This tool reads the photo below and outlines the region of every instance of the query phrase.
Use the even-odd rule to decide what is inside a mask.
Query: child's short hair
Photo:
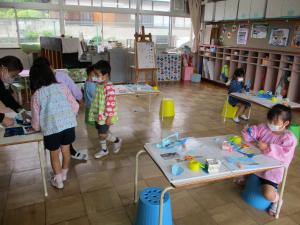
[[[0,65],[5,66],[3,67],[7,67],[8,71],[15,71],[13,70],[22,71],[23,69],[23,65],[19,58],[18,58],[14,56],[6,56],[1,58],[0,59]]]
[[[108,74],[110,76],[111,71],[111,67],[108,61],[102,60],[99,61],[95,64],[94,64],[93,68],[100,71],[103,75]]]
[[[238,68],[234,71],[233,78],[236,79],[239,77],[244,77],[245,73],[244,69],[242,68]]]
[[[292,118],[291,108],[282,104],[276,104],[270,109],[267,115],[267,119],[270,121],[276,120],[280,117],[284,122],[288,121],[290,125]]]
[[[88,66],[86,69],[87,76],[89,76],[89,75],[94,69],[94,65],[90,65],[92,66]]]
[[[45,57],[39,57],[35,59],[33,63],[33,65],[37,65],[44,64],[50,67],[51,64],[50,64],[49,60]]]
[[[54,83],[57,83],[55,76],[52,70],[48,65],[44,64],[36,64],[31,67],[29,75],[30,85],[30,87],[33,93],[37,90],[43,86],[48,86]]]

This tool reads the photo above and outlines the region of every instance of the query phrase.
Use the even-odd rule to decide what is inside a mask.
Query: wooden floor
[[[115,134],[123,138],[124,144],[121,152],[116,155],[111,154],[102,160],[93,160],[93,155],[98,147],[95,128],[84,125],[84,112],[82,108],[78,118],[79,124],[76,130],[77,136],[75,147],[89,154],[89,160],[85,163],[72,161],[69,179],[65,184],[64,190],[58,191],[48,185],[49,197],[45,199],[43,195],[42,182],[36,145],[29,144],[3,148],[0,149],[0,224],[9,225],[89,225],[129,225],[134,223],[135,209],[133,202],[134,161],[136,152],[143,148],[144,142],[159,141],[160,137],[172,131],[180,131],[182,135],[196,137],[234,133],[238,134],[245,124],[237,125],[230,121],[224,123],[220,115],[226,95],[226,90],[207,83],[197,84],[177,84],[163,85],[161,89],[163,96],[175,98],[176,114],[174,120],[166,120],[161,124],[158,114],[161,96],[153,98],[151,112],[148,112],[148,102],[146,97],[124,96],[118,98],[120,121],[110,130]],[[171,191],[174,225],[250,225],[254,224],[283,225],[293,225],[300,224],[300,153],[298,148],[295,157],[289,172],[282,213],[279,220],[275,220],[265,213],[255,210],[244,203],[240,196],[240,190],[229,180],[195,188]],[[168,184],[160,172],[148,156],[143,156],[141,163],[141,176],[140,187],[153,186],[164,186]],[[264,121],[266,117],[266,110],[255,105],[250,123],[256,123]],[[51,169],[47,152],[48,163],[47,175],[49,178]],[[299,114],[294,114],[297,118],[299,123]]]

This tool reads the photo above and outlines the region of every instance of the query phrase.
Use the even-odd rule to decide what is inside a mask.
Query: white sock
[[[57,183],[59,183],[63,182],[62,175],[61,173],[59,174],[54,175],[54,178]]]
[[[113,143],[117,141],[117,137],[113,136],[113,134],[109,132],[107,136],[106,140],[109,141]]]
[[[101,140],[100,143],[101,149],[106,152],[107,150],[107,145],[106,140]]]
[[[68,169],[62,169],[62,176],[63,176],[67,177]]]

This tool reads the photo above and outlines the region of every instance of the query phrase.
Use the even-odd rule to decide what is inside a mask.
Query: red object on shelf
[[[191,80],[191,75],[192,75],[194,70],[193,66],[186,66],[188,67],[183,67],[182,70],[182,80]]]

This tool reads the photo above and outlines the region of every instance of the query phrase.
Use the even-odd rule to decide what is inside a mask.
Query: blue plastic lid
[[[150,188],[145,188],[140,194],[140,200],[146,203],[154,205],[159,205],[160,203],[160,198],[162,190],[161,188],[157,187],[148,187]],[[169,193],[167,191],[164,196],[164,203],[168,201],[170,197]]]

